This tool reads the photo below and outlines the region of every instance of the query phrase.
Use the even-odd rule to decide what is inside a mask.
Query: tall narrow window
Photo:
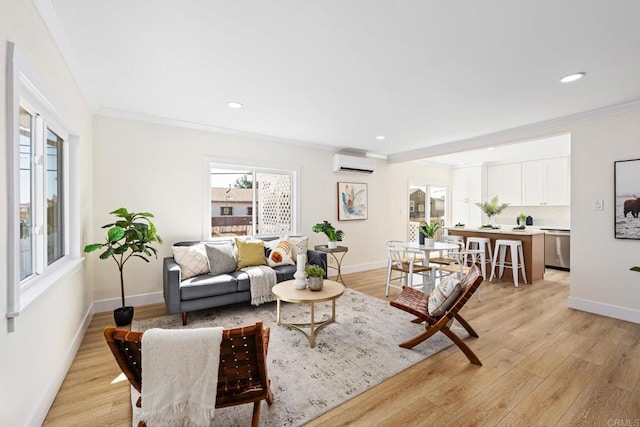
[[[46,153],[46,229],[47,251],[47,265],[51,264],[63,256],[65,247],[64,232],[64,196],[63,185],[64,181],[63,172],[63,139],[51,130],[47,128]]]
[[[8,282],[6,315],[9,332],[15,331],[14,319],[23,310],[68,274],[81,266],[79,222],[78,158],[79,135],[71,133],[74,127],[73,121],[61,114],[57,101],[41,83],[43,79],[37,75],[37,71],[18,50],[14,43],[7,42],[7,131],[10,136],[7,148],[8,159],[9,205],[7,209],[9,238],[5,273]]]
[[[33,209],[34,203],[34,171],[33,164],[34,152],[33,127],[34,119],[32,115],[23,108],[20,108],[19,115],[19,224],[20,246],[20,281],[31,276],[35,270],[35,244],[33,231],[35,226],[34,221]]]

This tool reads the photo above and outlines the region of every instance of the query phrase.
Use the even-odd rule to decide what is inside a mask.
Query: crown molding
[[[583,112],[496,132],[462,140],[458,140],[395,154],[388,156],[388,163],[397,163],[422,159],[464,151],[486,148],[490,146],[504,145],[536,138],[550,136],[557,134],[570,132],[569,126],[576,123],[597,118],[634,111],[640,110],[640,100],[632,102]]]

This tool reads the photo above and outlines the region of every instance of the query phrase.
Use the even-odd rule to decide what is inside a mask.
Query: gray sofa
[[[238,303],[250,303],[251,299],[249,275],[245,272],[238,270],[225,274],[214,275],[210,273],[198,275],[181,281],[181,266],[171,257],[165,257],[163,263],[163,290],[166,308],[168,314],[182,313],[183,326],[188,323],[188,312]],[[272,268],[276,272],[277,282],[292,280],[296,269],[296,265],[281,265]],[[326,253],[313,250],[307,250],[307,263],[321,266],[326,269],[327,262]],[[174,246],[188,246],[203,243],[198,241],[177,242]]]

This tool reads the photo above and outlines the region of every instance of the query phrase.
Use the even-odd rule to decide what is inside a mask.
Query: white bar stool
[[[477,253],[475,254],[480,254],[481,262],[481,268],[484,281],[487,279],[486,270],[486,263],[492,263],[493,256],[493,252],[491,246],[491,242],[489,238],[477,237],[467,237],[466,246],[466,251],[470,254]],[[467,257],[465,254],[464,260],[464,264],[467,265]],[[475,255],[472,260],[475,264]]]
[[[504,268],[512,268],[514,286],[518,288],[518,268],[520,268],[525,283],[528,283],[526,277],[522,242],[519,240],[504,240],[500,239],[496,240],[492,266],[492,272],[490,280],[491,282],[495,276],[495,272],[496,266],[500,267],[498,278],[502,278],[504,272]],[[507,247],[509,247],[511,252],[511,263],[505,262],[506,252]],[[498,263],[498,253],[500,257],[500,259]]]

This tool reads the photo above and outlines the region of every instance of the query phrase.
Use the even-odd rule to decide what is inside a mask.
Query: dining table
[[[398,242],[397,246],[402,248],[414,250],[422,251],[424,255],[423,264],[427,265],[432,252],[451,251],[459,251],[460,247],[456,243],[440,242],[436,242],[428,245],[413,241],[408,241],[404,242]],[[427,284],[431,289],[435,284],[436,274],[437,268],[431,268],[430,283],[425,283],[423,287],[424,292],[427,292]]]

